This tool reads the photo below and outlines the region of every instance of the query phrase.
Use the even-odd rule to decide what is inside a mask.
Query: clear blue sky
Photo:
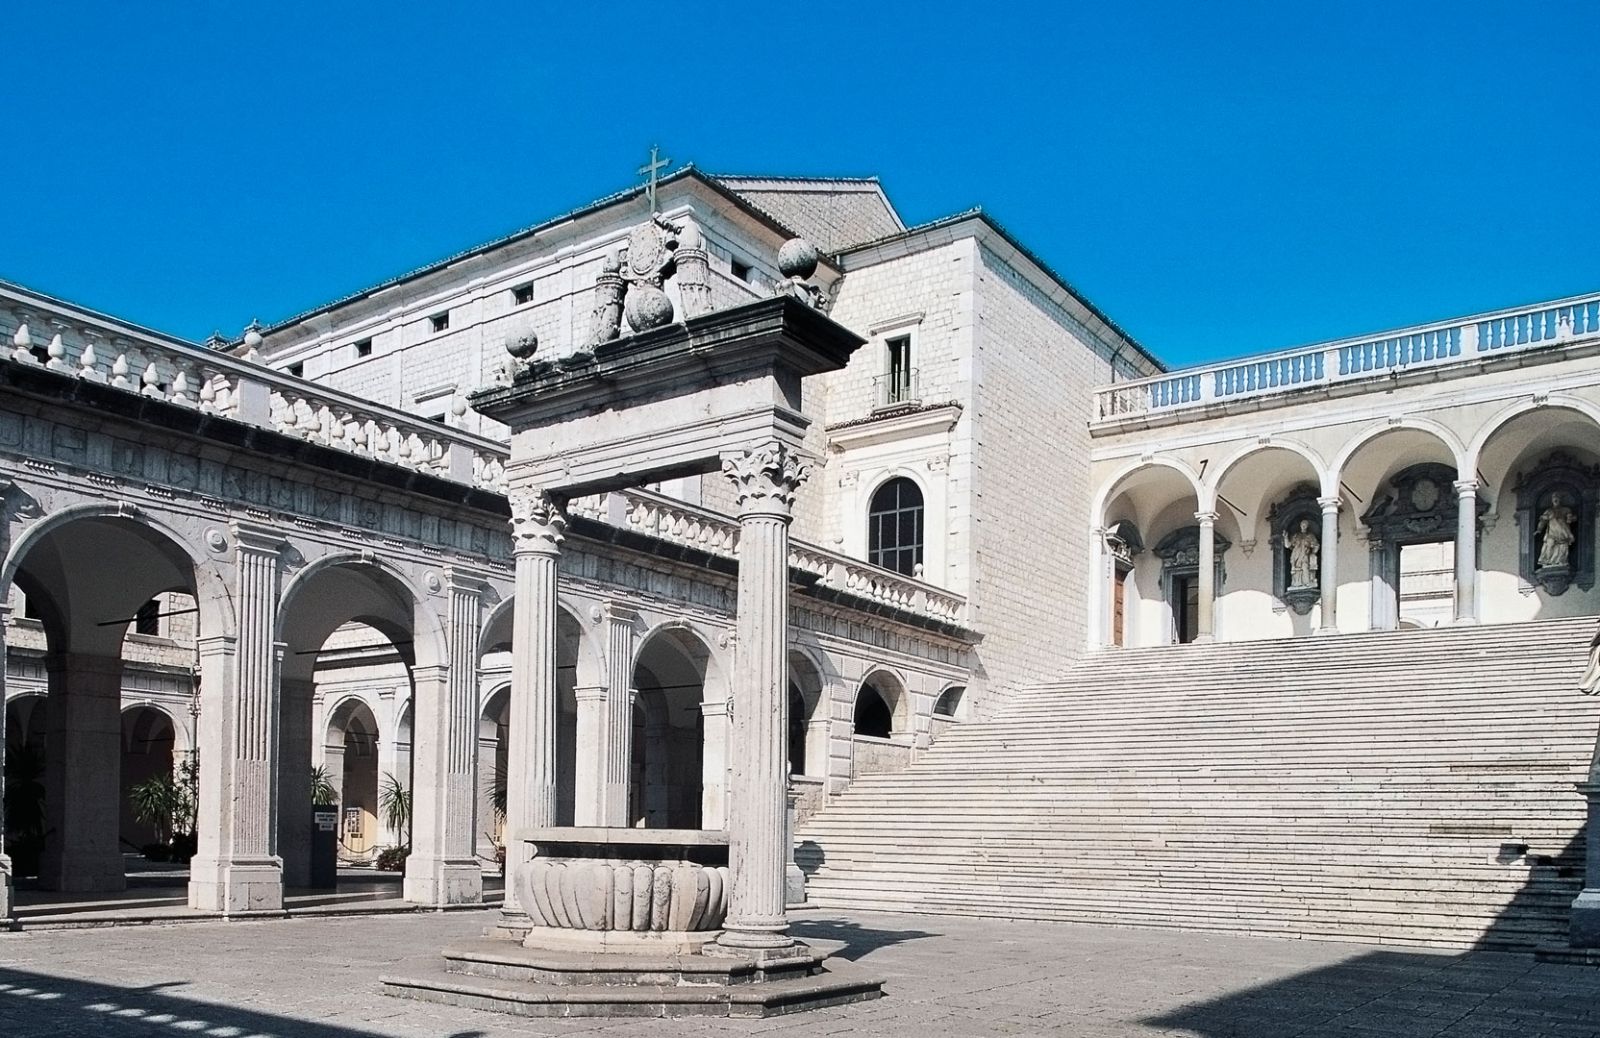
[[[641,4],[12,4],[0,96],[7,156],[0,166],[0,276],[179,334],[236,333],[252,316],[270,322],[629,185],[651,142],[711,172],[879,175],[908,222],[926,221],[979,203],[1145,344],[1174,365],[1600,288],[1600,3],[1251,3],[909,4],[856,3]]]

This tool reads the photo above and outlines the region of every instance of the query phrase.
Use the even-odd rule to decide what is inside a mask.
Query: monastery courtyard
[[[366,1038],[379,1035],[436,1038],[549,1035],[809,1035],[916,1036],[1057,1035],[1087,1038],[1162,1035],[1237,1038],[1428,1036],[1562,1038],[1600,1035],[1600,970],[1538,961],[1530,955],[1492,952],[1449,953],[1331,943],[1044,923],[872,914],[797,913],[795,931],[803,938],[868,968],[887,982],[882,1000],[760,1020],[523,1019],[381,996],[378,977],[426,967],[443,941],[475,934],[497,917],[487,910],[473,913],[36,931],[0,936],[0,1033],[10,1038],[195,1034],[231,1038]]]

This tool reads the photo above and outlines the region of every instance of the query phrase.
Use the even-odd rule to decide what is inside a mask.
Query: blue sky
[[[668,4],[17,4],[7,13],[0,99],[8,156],[0,165],[0,276],[191,338],[286,316],[629,185],[651,142],[711,172],[878,175],[908,221],[919,222],[979,204],[1157,354],[1178,365],[1600,288],[1600,72],[1594,59],[1600,4],[1588,2],[1584,3],[1186,4]]]

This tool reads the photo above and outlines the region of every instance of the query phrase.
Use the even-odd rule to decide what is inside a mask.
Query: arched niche
[[[1318,501],[1318,487],[1309,483],[1301,483],[1273,505],[1268,513],[1273,570],[1273,594],[1299,615],[1307,615],[1320,598],[1321,507]]]
[[[1519,475],[1514,486],[1518,540],[1519,575],[1527,586],[1537,585],[1552,596],[1560,597],[1573,585],[1586,592],[1595,584],[1597,502],[1600,498],[1600,466],[1586,465],[1565,451],[1553,451]]]

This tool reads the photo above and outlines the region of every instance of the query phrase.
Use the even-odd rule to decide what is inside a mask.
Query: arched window
[[[868,562],[910,576],[920,576],[923,559],[924,531],[924,500],[919,487],[910,479],[900,477],[885,482],[872,496],[869,511]]]

